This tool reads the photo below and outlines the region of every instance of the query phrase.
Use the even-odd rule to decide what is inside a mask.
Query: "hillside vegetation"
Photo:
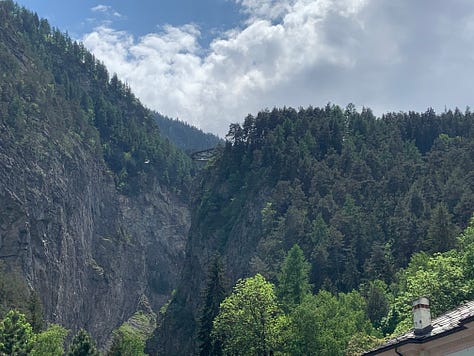
[[[181,330],[185,338],[194,332],[201,302],[190,291],[201,289],[210,256],[217,252],[222,256],[231,284],[239,278],[260,273],[274,284],[286,252],[295,244],[299,245],[310,265],[309,283],[313,286],[312,291],[326,290],[332,293],[346,293],[377,280],[388,286],[397,281],[398,271],[408,265],[413,254],[423,251],[427,256],[448,251],[456,246],[458,234],[466,227],[474,209],[474,115],[469,111],[447,111],[439,115],[430,109],[423,113],[389,113],[377,119],[368,108],[358,112],[350,105],[345,109],[332,105],[321,108],[292,109],[288,108],[260,112],[257,116],[248,116],[242,125],[231,125],[224,149],[203,175],[194,200],[195,210],[188,244],[187,263],[180,288],[162,326],[164,336],[171,330]],[[179,320],[175,319],[175,308],[180,309]],[[190,297],[192,303],[183,304]]]
[[[167,301],[176,285],[184,254],[184,247],[190,223],[188,203],[193,164],[187,155],[162,136],[152,114],[115,75],[109,75],[105,67],[83,45],[72,40],[58,29],[52,28],[46,20],[10,1],[0,1],[0,319],[4,319],[12,308],[24,313],[38,338],[45,323],[57,323],[71,330],[70,337],[85,328],[102,348],[112,336],[112,331],[137,312],[138,301],[145,300],[155,312]],[[16,312],[4,322],[15,328],[15,322],[23,323]],[[0,353],[12,354],[3,348]],[[14,335],[14,330],[3,335]],[[2,339],[0,344],[10,343]]]
[[[161,135],[167,138],[185,152],[191,153],[216,147],[219,143],[223,143],[223,140],[216,136],[210,133],[205,133],[201,130],[195,127],[177,119],[171,119],[160,114],[154,112],[154,118],[159,126]]]
[[[204,182],[196,224],[204,230],[202,236],[214,236],[222,243],[231,237],[232,222],[238,222],[245,202],[264,193],[265,200],[261,202],[260,219],[256,250],[251,259],[250,267],[273,278],[285,252],[296,242],[302,247],[312,265],[311,282],[319,289],[322,285],[331,290],[348,291],[357,286],[364,280],[378,278],[390,283],[395,269],[406,266],[412,254],[420,251],[443,252],[453,247],[457,233],[466,226],[474,208],[474,117],[469,111],[462,113],[458,110],[437,115],[431,110],[424,113],[388,114],[377,120],[368,109],[360,113],[349,107],[345,110],[329,105],[325,108],[291,109],[275,110],[248,117],[243,124],[231,127],[227,144],[220,158],[209,171],[212,183]]]
[[[188,155],[171,142],[187,150],[214,147],[216,140],[173,120],[158,128],[159,117],[144,107],[125,84],[82,46],[36,15],[6,0],[0,4],[0,353],[62,354],[66,350],[87,350],[97,355],[94,338],[101,349],[110,344],[111,352],[142,354],[145,347],[150,354],[179,355],[221,355],[331,355],[354,354],[410,327],[409,302],[421,294],[430,296],[435,316],[474,296],[474,113],[464,111],[388,113],[377,119],[368,108],[358,111],[351,105],[266,110],[230,126],[226,141],[198,174]],[[158,327],[146,342],[157,321]]]
[[[82,44],[72,40],[58,29],[51,28],[47,20],[39,19],[37,15],[7,0],[0,3],[0,70],[2,74],[0,85],[0,119],[5,121],[18,139],[26,139],[35,134],[31,128],[45,121],[54,125],[54,132],[49,132],[52,141],[55,136],[71,132],[102,156],[114,175],[117,186],[123,192],[130,193],[145,186],[142,181],[145,175],[150,173],[158,178],[164,184],[175,189],[182,189],[189,184],[191,164],[187,156],[162,137],[150,111],[143,107],[127,85],[118,80],[116,75],[110,76],[104,65],[95,58]]]

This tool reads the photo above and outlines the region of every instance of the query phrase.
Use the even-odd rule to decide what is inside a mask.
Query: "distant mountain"
[[[171,119],[155,112],[153,115],[160,129],[160,133],[178,147],[183,150],[189,153],[206,150],[206,149],[213,148],[218,144],[225,142],[214,134],[209,133],[205,133],[201,130],[183,121],[176,119]]]

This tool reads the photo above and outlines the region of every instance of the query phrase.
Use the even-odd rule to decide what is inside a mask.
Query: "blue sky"
[[[47,18],[51,24],[69,33],[72,38],[82,41],[109,69],[127,83],[146,106],[170,117],[184,120],[205,130],[224,136],[230,123],[241,122],[248,113],[256,113],[261,109],[286,106],[321,106],[330,102],[344,106],[352,102],[357,108],[370,107],[378,115],[391,111],[424,111],[431,106],[438,112],[451,108],[473,106],[474,79],[474,1],[470,0],[168,0],[110,1],[103,0],[20,0],[21,4]]]
[[[37,12],[39,16],[47,18],[51,24],[70,34],[74,38],[80,39],[85,34],[92,31],[97,25],[105,21],[119,29],[125,29],[136,36],[142,36],[154,31],[160,26],[167,24],[177,26],[192,23],[200,27],[203,32],[201,40],[204,44],[212,39],[212,33],[236,27],[243,18],[238,6],[234,1],[224,0],[140,0],[136,2],[131,1],[89,0],[19,0],[18,3],[33,11]]]

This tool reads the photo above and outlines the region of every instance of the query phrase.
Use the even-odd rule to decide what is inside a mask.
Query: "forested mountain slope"
[[[183,150],[190,153],[204,150],[216,147],[218,144],[224,142],[220,138],[210,133],[205,133],[201,130],[184,122],[177,119],[174,120],[166,117],[158,113],[154,113],[154,117],[160,129],[161,135],[167,138],[178,147]]]
[[[256,116],[248,116],[242,125],[231,125],[225,148],[202,175],[194,196],[192,222],[186,255],[186,264],[178,291],[167,311],[165,319],[150,348],[161,349],[166,354],[190,354],[197,346],[197,321],[202,303],[197,291],[202,290],[210,259],[216,252],[221,255],[230,285],[240,278],[260,273],[273,282],[287,251],[297,242],[311,265],[310,280],[314,292],[322,288],[334,292],[348,292],[365,282],[376,279],[391,283],[398,269],[407,265],[413,253],[423,251],[430,253],[447,251],[455,246],[457,234],[466,226],[474,210],[474,114],[457,110],[436,114],[430,109],[423,113],[390,113],[377,120],[367,108],[358,113],[350,104],[345,110],[337,106],[329,105],[322,108],[292,109],[288,108],[261,112]]]
[[[229,287],[239,278],[260,274],[274,284],[286,254],[297,243],[309,264],[312,291],[348,292],[376,278],[381,283],[407,284],[418,271],[438,269],[452,272],[451,282],[464,294],[445,302],[444,307],[473,295],[474,288],[462,286],[463,273],[472,277],[473,226],[460,240],[455,239],[466,226],[474,210],[474,115],[469,111],[391,113],[376,119],[367,108],[358,113],[351,105],[344,109],[330,104],[323,108],[275,109],[247,117],[242,125],[231,125],[226,143],[193,182],[194,168],[188,156],[161,136],[152,113],[141,105],[129,88],[112,75],[82,46],[31,13],[6,0],[0,2],[0,266],[0,316],[12,307],[24,310],[34,323],[39,303],[46,321],[61,324],[75,331],[84,326],[103,347],[112,331],[137,310],[150,305],[156,312],[178,288],[148,349],[168,355],[192,355],[197,349],[199,320],[206,274],[216,253],[220,254]],[[320,298],[335,298],[324,292]],[[380,315],[371,319],[381,322]]]
[[[29,295],[39,296],[46,321],[59,323],[74,331],[85,326],[102,346],[110,332],[133,314],[146,300],[156,311],[168,299],[176,283],[184,253],[184,245],[189,226],[189,213],[186,199],[192,172],[192,163],[188,156],[161,137],[152,115],[116,76],[109,77],[107,70],[80,44],[76,43],[36,15],[8,1],[0,1],[0,244],[2,312],[12,307],[25,308]]]

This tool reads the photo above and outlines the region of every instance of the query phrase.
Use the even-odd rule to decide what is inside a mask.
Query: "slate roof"
[[[431,324],[433,328],[428,332],[422,335],[415,335],[414,329],[404,334],[398,336],[390,340],[374,349],[363,354],[364,355],[375,355],[378,353],[409,343],[423,343],[455,332],[464,328],[464,324],[474,321],[474,301],[469,301],[455,309],[440,316],[432,321]]]

